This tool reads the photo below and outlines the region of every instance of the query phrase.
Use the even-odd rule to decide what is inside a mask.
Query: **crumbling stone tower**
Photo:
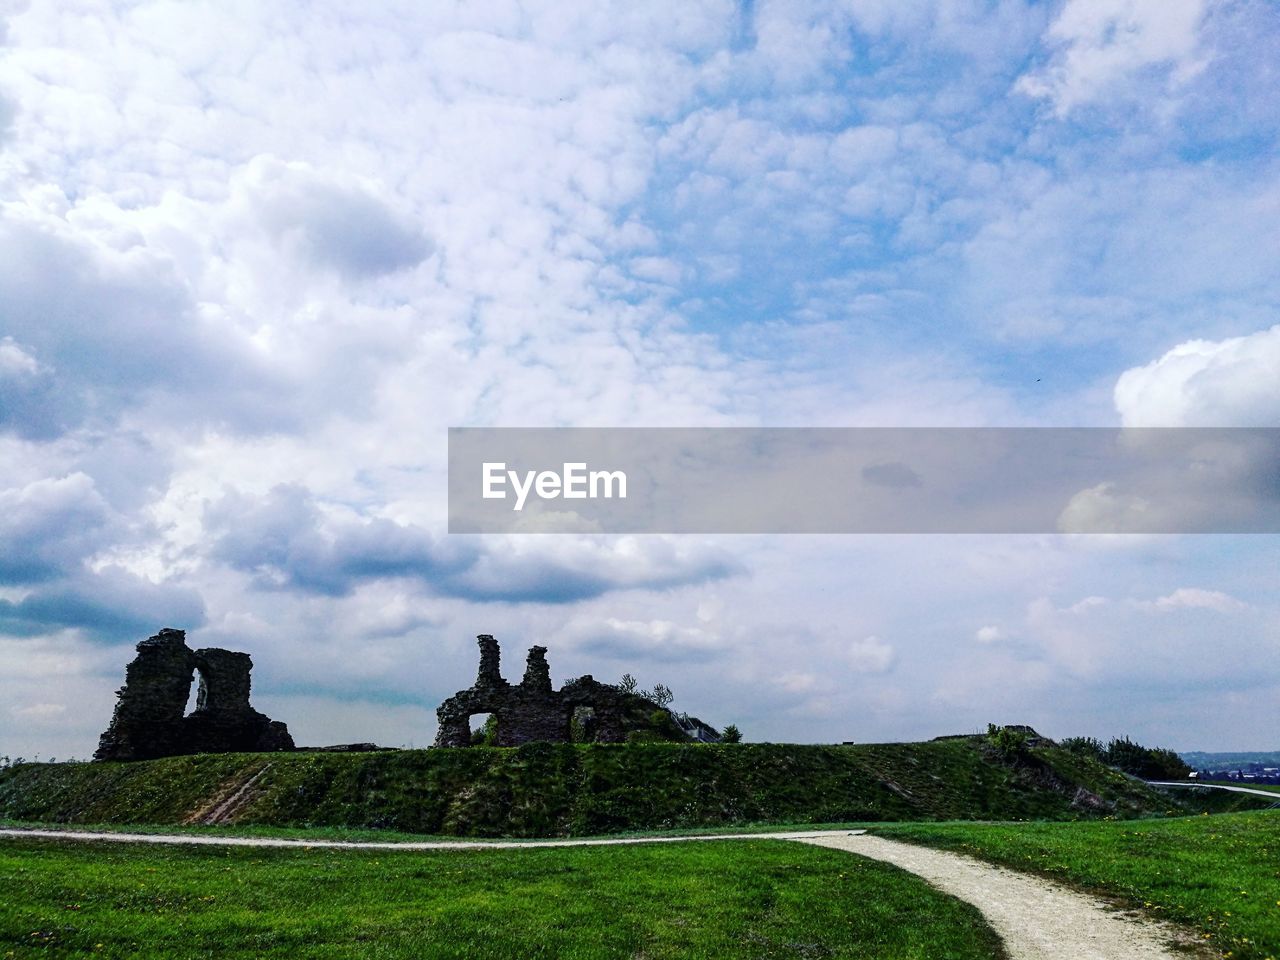
[[[589,731],[588,739],[603,742],[622,742],[630,731],[649,727],[654,712],[664,709],[646,698],[600,682],[587,675],[570,682],[558,691],[552,687],[545,646],[530,647],[521,684],[511,685],[500,674],[500,648],[493,635],[479,635],[480,664],[475,684],[444,701],[437,710],[439,727],[435,745],[439,747],[467,747],[471,745],[470,718],[477,714],[491,714],[497,718],[497,745],[515,746],[532,741],[568,741],[575,714]]]
[[[436,746],[466,747],[471,745],[470,716],[489,712],[498,718],[498,745],[513,746],[534,740],[564,741],[569,739],[570,720],[551,684],[545,648],[536,646],[530,649],[524,678],[519,685],[511,685],[500,674],[500,647],[492,635],[479,635],[477,639],[480,650],[480,662],[476,682],[470,689],[461,691],[441,704],[437,711],[439,729]]]
[[[249,703],[251,660],[249,654],[216,648],[188,649],[184,631],[168,628],[137,644],[137,656],[127,667],[125,684],[118,692],[118,700],[109,729],[102,734],[95,760],[139,760],[174,755],[211,752],[265,752],[295,749],[286,725],[253,710]],[[196,671],[200,676],[196,709],[188,716],[183,716]]]

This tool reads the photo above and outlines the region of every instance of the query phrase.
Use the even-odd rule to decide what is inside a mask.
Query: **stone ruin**
[[[249,654],[216,648],[188,649],[184,631],[167,628],[137,645],[137,656],[127,667],[125,684],[118,692],[118,700],[109,728],[101,736],[94,760],[138,760],[177,755],[211,752],[270,752],[296,749],[286,725],[254,710],[249,704],[251,660]],[[189,715],[184,715],[195,673],[199,675],[196,709]]]
[[[254,710],[249,704],[251,661],[249,654],[216,648],[189,649],[183,631],[167,627],[137,645],[137,655],[128,667],[109,728],[101,736],[94,760],[140,760],[199,753],[304,751],[362,751],[384,749],[371,744],[349,744],[318,748],[297,748],[285,725]],[[479,635],[480,663],[476,684],[446,700],[437,710],[439,729],[435,744],[439,747],[466,747],[472,745],[471,717],[488,713],[496,719],[496,745],[514,746],[533,741],[568,741],[623,742],[634,732],[647,738],[719,742],[719,732],[696,718],[672,712],[645,696],[583,676],[553,690],[544,646],[530,647],[523,681],[513,686],[500,673],[500,647],[492,635]],[[195,710],[184,716],[197,673],[199,678]]]
[[[471,717],[477,714],[489,714],[496,718],[496,746],[515,746],[532,741],[571,741],[575,718],[580,729],[578,739],[599,742],[622,742],[632,730],[652,730],[655,710],[671,715],[671,739],[719,739],[718,735],[701,737],[691,730],[715,732],[695,719],[681,724],[680,719],[646,697],[594,680],[589,674],[569,682],[558,691],[552,688],[545,647],[535,645],[529,649],[524,677],[518,685],[509,684],[500,674],[500,648],[493,635],[479,635],[480,661],[476,684],[444,701],[437,710],[439,729],[435,743],[436,747],[467,747],[472,744]]]

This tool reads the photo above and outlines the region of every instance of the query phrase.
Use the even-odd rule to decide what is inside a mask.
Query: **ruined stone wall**
[[[552,686],[545,647],[537,646],[530,648],[521,684],[511,685],[501,676],[499,643],[490,635],[480,635],[477,639],[480,650],[480,665],[476,685],[445,700],[437,710],[439,725],[436,747],[465,747],[471,745],[470,718],[476,714],[493,714],[497,719],[497,745],[515,746],[532,741],[570,741],[571,721],[579,707],[590,711],[591,738],[598,742],[622,742],[630,731],[646,727],[653,712],[663,708],[643,697],[597,681],[589,676],[578,678],[557,691]]]
[[[186,646],[184,631],[167,628],[137,645],[137,656],[127,667],[125,684],[118,692],[118,700],[109,729],[102,734],[95,760],[136,760],[175,755],[211,752],[251,752],[292,750],[295,746],[286,726],[254,710],[249,704],[251,660],[248,654],[211,647],[193,651]],[[196,709],[188,716],[183,716],[196,673],[200,676]]]

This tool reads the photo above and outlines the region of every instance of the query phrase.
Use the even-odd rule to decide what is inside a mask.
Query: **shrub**
[[[1173,751],[1162,748],[1147,748],[1131,740],[1127,736],[1110,740],[1103,758],[1105,762],[1135,776],[1150,780],[1159,779],[1184,779],[1193,769]]]
[[[998,726],[994,724],[989,724],[986,740],[1004,759],[1013,759],[1026,753],[1028,736],[1026,732],[1006,726]]]
[[[668,710],[663,709],[653,711],[650,715],[649,721],[654,733],[665,739],[674,740],[680,740],[684,739],[683,733]]]
[[[1095,760],[1105,762],[1106,749],[1100,740],[1090,737],[1070,737],[1061,741],[1060,745],[1065,749],[1075,754],[1088,757]]]

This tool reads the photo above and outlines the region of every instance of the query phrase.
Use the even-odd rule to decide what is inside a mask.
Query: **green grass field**
[[[1113,822],[986,824],[906,824],[876,827],[877,834],[959,851],[995,862],[1044,875],[1102,894],[1197,930],[1207,943],[1236,960],[1280,959],[1280,810],[1177,819]]]
[[[886,958],[929,960],[987,960],[1004,957],[998,940],[974,908],[938,893],[910,874],[840,852],[777,841],[732,841],[656,846],[429,852],[176,848],[123,844],[73,844],[23,839],[0,841],[0,956],[219,957],[525,958],[529,957]]]

